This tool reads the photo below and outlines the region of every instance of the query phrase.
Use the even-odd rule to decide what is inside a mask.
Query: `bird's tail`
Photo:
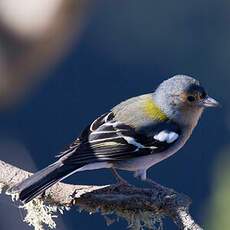
[[[19,198],[22,202],[27,203],[53,185],[57,182],[60,181],[66,177],[71,174],[80,167],[82,166],[80,165],[78,166],[74,165],[66,165],[61,162],[62,161],[58,161],[53,164],[32,175],[32,176],[21,182],[10,188],[8,192],[12,194],[13,193],[17,193],[19,194]]]

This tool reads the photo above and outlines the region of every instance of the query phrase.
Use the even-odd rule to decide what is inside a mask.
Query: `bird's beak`
[[[211,97],[209,96],[207,96],[201,103],[203,107],[216,107],[220,106],[220,103]]]

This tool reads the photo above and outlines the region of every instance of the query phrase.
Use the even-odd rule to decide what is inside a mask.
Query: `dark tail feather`
[[[53,164],[40,171],[39,171],[30,177],[18,184],[9,189],[9,193],[19,193],[19,198],[22,202],[27,203],[50,187],[57,182],[63,179],[67,176],[73,172],[78,168],[82,166],[81,165],[77,166],[69,165],[64,165],[62,162],[58,161]]]

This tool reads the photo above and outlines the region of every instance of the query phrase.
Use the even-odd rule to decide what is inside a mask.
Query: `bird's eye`
[[[197,99],[193,96],[191,95],[187,97],[187,99],[189,102],[193,102]]]

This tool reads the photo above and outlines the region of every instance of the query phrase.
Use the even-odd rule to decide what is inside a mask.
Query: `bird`
[[[104,168],[111,169],[117,180],[122,183],[127,182],[118,174],[117,170],[124,170],[133,172],[134,176],[144,181],[151,181],[147,176],[147,170],[154,165],[174,154],[181,149],[190,137],[200,118],[206,107],[217,107],[220,103],[208,95],[204,87],[193,77],[185,75],[176,75],[160,83],[154,92],[130,98],[113,107],[111,110],[97,118],[84,129],[76,140],[64,151],[59,154],[56,162],[41,170],[9,189],[9,193],[17,193],[20,200],[24,203],[31,201],[53,185],[74,173],[87,170],[94,170]]]

